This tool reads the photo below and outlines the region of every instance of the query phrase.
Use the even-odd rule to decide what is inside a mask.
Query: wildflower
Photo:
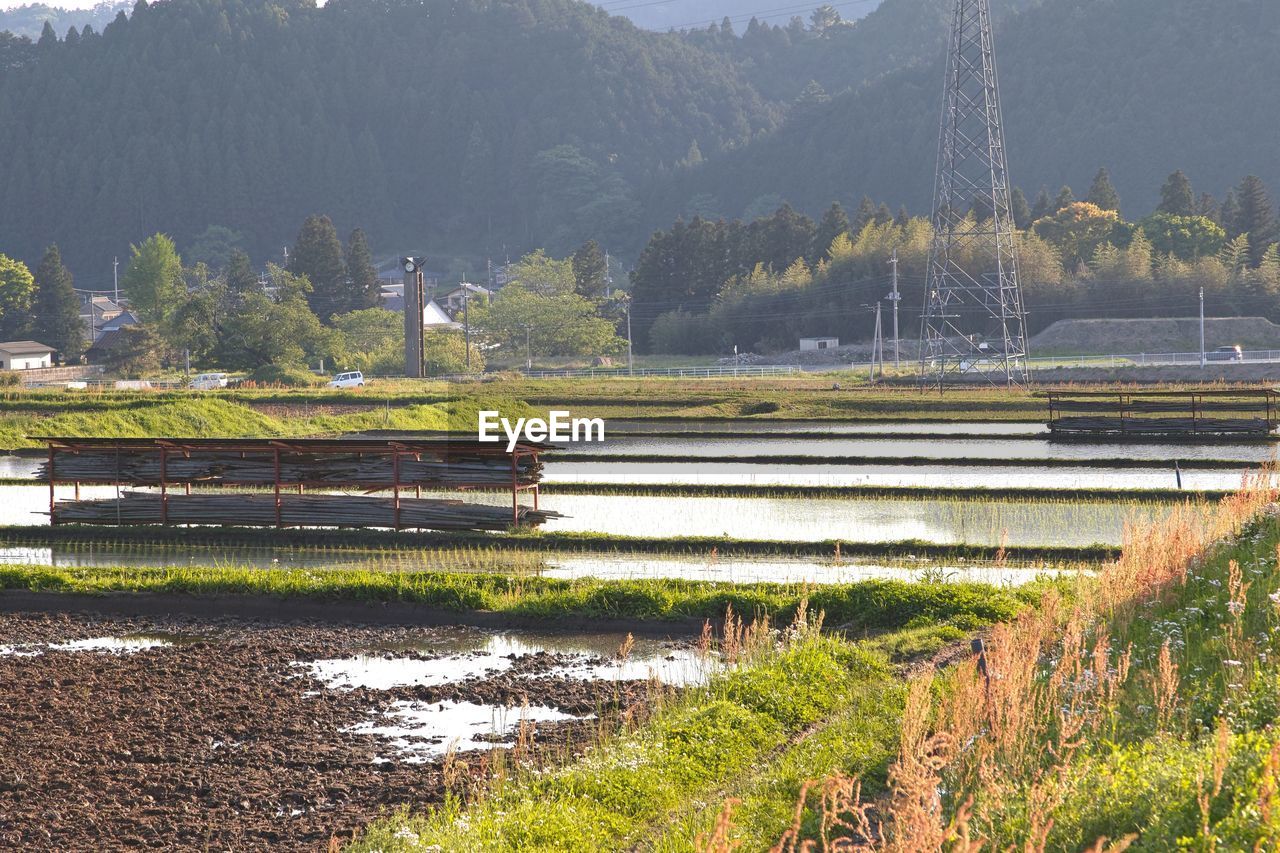
[[[1231,667],[1239,667],[1243,665],[1241,661],[1237,660],[1228,659],[1223,661],[1223,665]]]

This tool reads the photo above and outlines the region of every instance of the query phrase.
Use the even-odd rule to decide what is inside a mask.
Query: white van
[[[333,388],[344,388],[363,387],[364,383],[364,378],[361,371],[351,371],[338,374],[328,383],[328,387]]]
[[[227,387],[228,383],[228,375],[225,373],[202,373],[193,378],[189,386],[194,390],[210,390]]]

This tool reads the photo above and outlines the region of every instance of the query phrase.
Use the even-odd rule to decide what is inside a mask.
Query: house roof
[[[116,330],[124,326],[134,325],[138,324],[139,320],[137,316],[130,311],[124,311],[115,317],[105,322],[101,329],[103,332]]]
[[[13,355],[28,354],[43,354],[56,352],[54,348],[35,341],[26,340],[24,341],[0,342],[0,350]]]
[[[425,326],[445,326],[456,327],[458,324],[450,317],[448,313],[433,300],[424,305],[423,318],[423,322]]]

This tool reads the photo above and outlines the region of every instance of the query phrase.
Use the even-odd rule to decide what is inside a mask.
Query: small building
[[[51,367],[54,348],[35,341],[0,342],[0,369],[7,370],[25,370]]]
[[[130,310],[125,310],[102,325],[99,330],[99,335],[111,332],[117,331],[127,326],[137,325],[140,322],[138,317]]]
[[[461,324],[453,320],[445,310],[436,301],[432,300],[426,303],[423,310],[423,324],[425,328],[431,328],[448,329],[459,328]]]
[[[800,338],[799,343],[799,349],[802,351],[811,351],[833,349],[839,347],[839,342],[838,338],[832,337],[816,337],[814,338]]]
[[[104,296],[94,296],[82,301],[79,313],[87,343],[93,343],[102,334],[106,325],[121,316],[125,311],[120,305],[111,299]]]
[[[464,311],[464,301],[473,300],[478,304],[488,304],[493,292],[484,286],[468,283],[463,283],[445,293],[439,298],[441,305],[451,316],[456,317]]]

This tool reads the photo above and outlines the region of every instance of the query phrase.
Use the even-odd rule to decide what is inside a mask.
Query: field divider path
[[[999,467],[1077,468],[1082,467],[1130,469],[1171,467],[1175,460],[1182,469],[1219,470],[1257,470],[1265,463],[1241,460],[1192,458],[1182,459],[1172,456],[1164,460],[1123,457],[1093,457],[1076,459],[1056,457],[1036,458],[993,457],[855,456],[774,455],[738,456],[691,456],[660,454],[628,454],[547,452],[544,456],[548,461],[588,463],[639,464],[737,464],[770,465],[886,466]]]

